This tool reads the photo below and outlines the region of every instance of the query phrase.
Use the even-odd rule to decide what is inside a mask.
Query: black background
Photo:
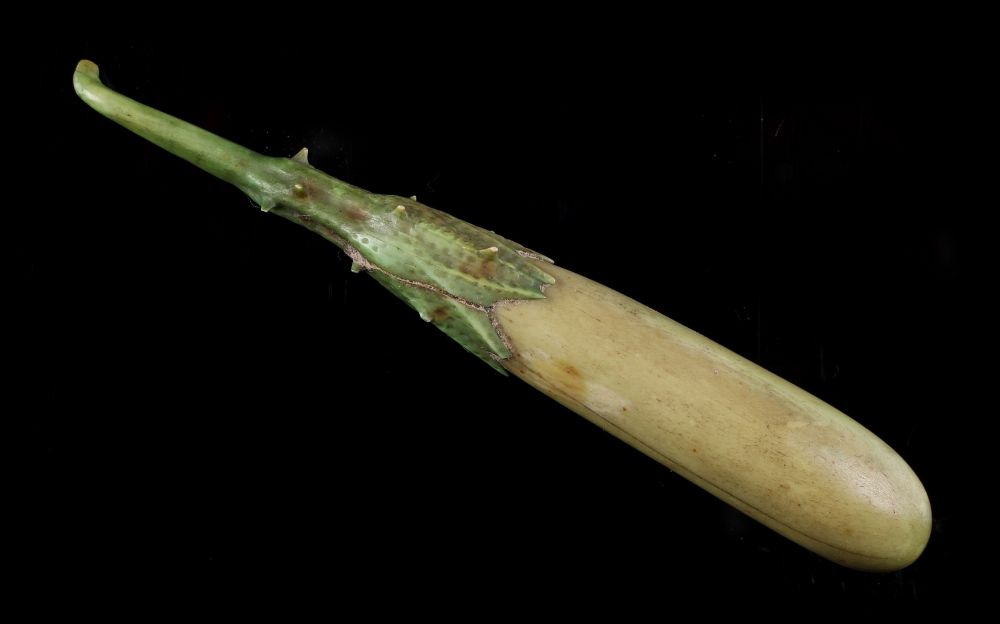
[[[982,372],[967,355],[982,338],[969,293],[988,285],[973,278],[987,201],[970,190],[981,169],[974,92],[935,51],[797,61],[791,52],[742,60],[739,49],[696,64],[651,42],[620,45],[524,36],[474,48],[383,33],[378,42],[355,40],[254,47],[236,37],[72,39],[40,50],[22,78],[33,99],[20,128],[33,134],[8,177],[23,190],[5,230],[16,317],[11,385],[29,456],[15,480],[28,485],[30,578],[47,587],[105,581],[141,594],[225,595],[223,588],[295,588],[303,601],[339,605],[384,591],[421,607],[446,608],[456,594],[489,606],[524,601],[583,604],[606,597],[640,605],[712,591],[717,604],[764,601],[787,606],[920,607],[951,602],[963,580],[956,537],[969,516],[954,489],[963,444],[954,424],[974,411],[968,388]],[[675,319],[792,381],[855,418],[895,448],[923,479],[934,509],[934,533],[922,559],[895,574],[865,574],[831,564],[755,523],[518,381],[503,377],[469,355],[366,276],[350,274],[348,258],[318,236],[259,210],[240,192],[128,133],[82,104],[71,89],[72,70],[81,57],[98,63],[106,85],[262,153],[289,156],[305,145],[316,168],[371,191],[409,196],[520,242]]]

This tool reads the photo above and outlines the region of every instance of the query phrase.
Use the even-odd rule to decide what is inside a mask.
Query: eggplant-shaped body
[[[722,346],[619,293],[559,267],[548,267],[556,282],[545,289],[547,299],[498,309],[497,317],[512,346],[513,357],[501,362],[509,371],[622,440],[784,536],[837,563],[862,571],[894,571],[912,563],[925,548],[931,529],[930,504],[921,482],[901,457],[874,434],[835,408]]]
[[[78,95],[102,114],[243,190],[264,209],[304,225],[341,247],[354,261],[353,270],[368,272],[432,323],[496,369],[517,376],[619,438],[786,537],[835,562],[864,571],[893,571],[911,564],[925,548],[931,529],[930,504],[918,477],[895,451],[854,420],[799,388],[649,308],[595,282],[553,265],[547,257],[411,199],[369,193],[315,170],[308,164],[305,149],[291,159],[265,157],[113,92],[100,83],[97,65],[81,60],[73,79]]]

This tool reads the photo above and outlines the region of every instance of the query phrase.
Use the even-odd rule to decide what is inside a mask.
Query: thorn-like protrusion
[[[417,197],[418,196],[414,195],[410,197],[411,200],[416,201],[417,201]]]
[[[302,184],[295,184],[293,187],[294,194],[300,197],[306,197],[306,190]]]
[[[422,312],[419,315],[421,319],[422,320],[426,322],[431,322],[431,317],[426,314]]]
[[[350,267],[351,272],[356,273],[360,273],[363,269],[361,265],[356,262],[352,262],[351,269]]]
[[[308,148],[304,147],[290,159],[294,161],[307,166],[312,167],[312,166],[308,161]]]
[[[479,250],[478,255],[483,258],[487,260],[496,260],[498,252],[498,247],[494,246]]]
[[[395,213],[397,217],[403,217],[407,215],[406,209],[403,205],[399,205],[394,209],[394,213]]]

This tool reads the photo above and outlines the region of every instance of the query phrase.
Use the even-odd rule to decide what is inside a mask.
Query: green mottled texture
[[[492,326],[490,319],[485,312],[468,307],[455,300],[430,290],[406,284],[379,272],[372,272],[371,275],[380,283],[406,302],[417,311],[422,319],[433,324],[446,333],[468,350],[505,375],[506,371],[492,358],[491,354],[495,354],[502,359],[511,356]]]
[[[101,84],[97,65],[81,60],[74,75],[75,90],[86,103],[115,122],[241,189],[266,210],[305,226],[343,248],[364,269],[421,315],[500,372],[506,373],[493,359],[511,357],[490,319],[493,304],[499,301],[545,298],[540,287],[555,280],[527,259],[551,260],[502,237],[410,199],[367,192],[314,169],[308,162],[306,149],[290,159],[264,156],[116,93]]]

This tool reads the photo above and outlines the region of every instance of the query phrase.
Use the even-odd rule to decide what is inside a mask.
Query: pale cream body
[[[851,418],[794,385],[634,300],[565,269],[540,264],[557,282],[545,289],[546,299],[496,307],[496,322],[511,344],[513,357],[502,362],[506,369],[619,438],[786,537],[831,560],[851,568],[870,571],[895,571],[913,562],[923,550],[930,535],[931,513],[927,495],[917,476],[894,450]]]

